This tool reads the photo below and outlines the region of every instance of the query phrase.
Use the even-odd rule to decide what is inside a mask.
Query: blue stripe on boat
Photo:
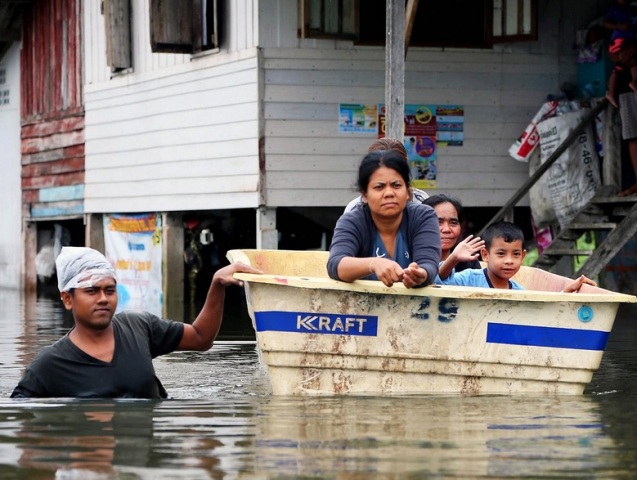
[[[263,312],[255,312],[256,331],[274,331],[306,333],[366,336],[377,336],[378,324],[378,317],[376,316],[299,312],[267,311]]]
[[[603,351],[607,342],[609,332],[538,326],[516,325],[493,323],[488,323],[486,343],[493,343],[530,346],[577,349],[584,350],[596,350]]]

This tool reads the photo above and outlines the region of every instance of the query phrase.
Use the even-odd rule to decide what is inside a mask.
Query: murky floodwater
[[[156,369],[172,399],[164,401],[13,401],[8,398],[23,369],[40,347],[51,343],[68,329],[70,320],[52,300],[23,301],[17,292],[0,291],[0,478],[121,479],[321,478],[346,479],[393,478],[634,478],[637,467],[637,317],[635,310],[623,309],[612,333],[601,367],[583,397],[466,397],[452,396],[287,398],[269,396],[267,380],[259,367],[254,344],[220,343],[207,353],[176,353],[156,360]]]

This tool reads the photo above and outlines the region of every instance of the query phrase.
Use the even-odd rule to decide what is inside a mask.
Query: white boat
[[[584,285],[579,293],[559,293],[569,279],[531,267],[523,267],[514,279],[526,288],[522,291],[440,285],[408,290],[400,284],[389,288],[376,281],[339,282],[328,278],[326,267],[328,251],[230,250],[227,257],[232,261],[241,261],[263,270],[263,275],[239,273],[234,276],[244,281],[248,309],[254,325],[261,360],[266,365],[273,395],[395,394],[435,393],[470,394],[581,394],[599,366],[620,303],[636,303],[637,297]]]

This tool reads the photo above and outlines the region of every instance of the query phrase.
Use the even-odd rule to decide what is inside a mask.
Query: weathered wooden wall
[[[20,279],[22,251],[21,230],[20,143],[20,93],[19,82],[20,44],[16,42],[12,46],[0,60],[0,190],[2,197],[2,208],[0,208],[0,290],[7,288],[16,289],[20,287]]]
[[[45,219],[75,217],[83,213],[84,155],[84,112],[82,98],[81,37],[81,0],[35,0],[25,12],[23,20],[23,40],[21,56],[21,107],[22,129],[21,134],[23,219]]]
[[[441,147],[438,152],[438,188],[429,193],[443,192],[457,196],[468,206],[502,206],[528,177],[528,165],[511,159],[507,149],[521,133],[550,93],[557,93],[563,81],[576,81],[576,65],[573,47],[576,29],[585,27],[594,17],[598,0],[539,1],[539,40],[535,42],[504,44],[488,49],[473,49],[409,47],[405,76],[405,103],[462,105],[465,110],[464,146]],[[338,103],[378,104],[384,102],[384,48],[356,45],[351,41],[298,39],[298,0],[261,0],[260,5],[260,45],[263,50],[266,183],[267,203],[272,206],[343,206],[356,195],[352,188],[358,163],[375,136],[338,132]],[[426,2],[421,2],[419,8],[426,8]],[[526,198],[520,205],[528,205]]]
[[[96,5],[88,5],[85,12],[86,30],[86,169],[85,207],[87,212],[119,212],[205,210],[257,207],[260,203],[259,131],[259,75],[255,28],[255,0],[229,1],[225,17],[219,22],[223,40],[219,51],[194,55],[150,52],[148,1],[132,2],[133,69],[113,77],[106,65],[104,41],[104,21]]]

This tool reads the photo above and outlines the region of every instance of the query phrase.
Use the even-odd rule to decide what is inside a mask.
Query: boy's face
[[[492,242],[490,249],[482,248],[481,252],[483,260],[487,263],[488,270],[492,279],[499,279],[506,282],[516,274],[519,270],[525,257],[526,253],[522,246],[522,241],[518,240],[510,243],[505,242],[503,238],[495,238]],[[502,288],[496,286],[494,281],[495,288]]]

